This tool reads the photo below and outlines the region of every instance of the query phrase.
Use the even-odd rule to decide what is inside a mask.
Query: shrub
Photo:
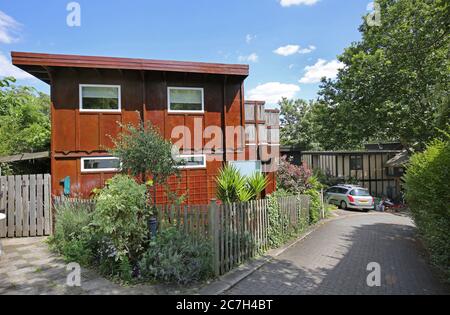
[[[404,176],[407,203],[411,210],[415,222],[419,231],[423,238],[425,245],[429,248],[433,262],[444,268],[450,279],[450,194],[449,187],[450,165],[450,137],[447,133],[444,140],[436,140],[427,146],[426,150],[422,153],[417,153],[412,156],[405,175]]]
[[[310,188],[305,191],[305,194],[310,196],[311,197],[310,202],[310,214],[309,219],[310,217],[310,224],[314,224],[318,222],[321,218],[321,193],[320,191],[323,187],[321,183],[319,181],[315,176],[313,176],[308,179],[308,184]]]
[[[211,250],[209,242],[206,240],[193,239],[191,235],[183,232],[174,227],[171,227],[160,232],[157,237],[151,240],[149,247],[139,264],[141,275],[145,280],[157,280],[168,283],[172,283],[185,284],[206,279],[211,273]]]
[[[85,204],[77,203],[73,203],[69,201],[54,205],[56,214],[55,219],[55,234],[49,238],[48,242],[51,249],[61,255],[68,262],[77,262],[82,265],[87,265],[91,263],[92,253],[90,246],[90,242],[87,227],[91,223],[92,217],[89,211],[89,207]]]
[[[91,230],[95,237],[99,242],[97,256],[100,265],[107,265],[111,270],[111,275],[117,275],[124,279],[128,279],[130,276],[129,272],[138,261],[141,255],[144,250],[144,246],[148,238],[148,224],[149,212],[146,206],[146,186],[137,184],[133,178],[125,175],[117,175],[107,182],[106,186],[97,193],[96,200],[96,205],[91,226]],[[113,267],[112,264],[120,266],[120,268]],[[119,270],[119,275],[115,272]],[[120,272],[124,270],[127,272]]]
[[[125,174],[130,174],[134,176],[140,176],[142,179],[142,183],[146,183],[146,175],[152,175],[153,197],[153,203],[155,201],[157,185],[165,185],[168,190],[167,179],[173,175],[179,175],[179,169],[176,167],[182,164],[174,158],[172,143],[164,138],[156,127],[149,122],[141,123],[137,127],[130,124],[121,126],[124,130],[117,138],[113,139],[114,149],[110,150],[110,153],[120,159],[122,164],[122,169]]]
[[[307,167],[303,165],[299,166],[292,164],[286,157],[282,157],[280,163],[279,169],[277,175],[277,183],[279,187],[294,194],[300,194],[304,193],[307,189],[311,188],[307,180],[312,176],[312,172]]]

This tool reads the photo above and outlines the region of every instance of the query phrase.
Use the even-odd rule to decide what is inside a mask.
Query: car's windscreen
[[[352,190],[350,194],[353,196],[370,196],[369,192],[367,191],[369,190],[359,189],[355,189],[353,190]]]

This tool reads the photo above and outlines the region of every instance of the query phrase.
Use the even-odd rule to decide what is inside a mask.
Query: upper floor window
[[[192,88],[172,87],[168,87],[168,111],[174,113],[180,112],[183,113],[204,113],[204,92],[203,88]]]
[[[121,90],[120,86],[110,85],[93,85],[82,84],[80,87],[80,111],[91,111],[114,112],[121,112]]]

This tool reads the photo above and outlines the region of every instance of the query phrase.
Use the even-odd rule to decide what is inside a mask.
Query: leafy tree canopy
[[[15,78],[5,78],[0,80],[0,156],[29,152],[36,152],[49,150],[50,142],[50,99],[48,95],[37,91],[33,88],[29,87],[13,85]]]
[[[315,117],[315,122],[322,126],[322,133],[317,134],[319,141],[325,149],[344,149],[354,147],[371,140],[399,140],[405,145],[424,144],[438,133],[437,128],[444,129],[450,115],[449,108],[450,72],[450,46],[449,27],[450,23],[449,2],[445,0],[378,0],[381,10],[381,26],[369,26],[365,21],[360,27],[362,40],[351,45],[338,59],[346,66],[340,70],[336,80],[323,80],[319,100],[321,104],[317,108],[318,113]],[[328,128],[330,124],[335,128]]]

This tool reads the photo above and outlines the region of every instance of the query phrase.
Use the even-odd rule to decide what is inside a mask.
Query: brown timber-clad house
[[[122,130],[117,122],[137,124],[141,121],[150,122],[157,127],[166,139],[177,141],[172,132],[176,126],[186,126],[191,132],[191,138],[186,140],[180,149],[192,153],[183,156],[187,163],[181,170],[181,181],[178,185],[174,179],[170,181],[173,189],[188,193],[187,204],[205,204],[215,197],[215,178],[224,163],[235,160],[249,161],[251,155],[245,141],[245,135],[240,136],[223,134],[221,148],[205,149],[208,137],[201,137],[201,148],[194,147],[194,126],[200,124],[202,131],[211,126],[219,126],[223,131],[228,127],[245,126],[244,80],[249,74],[249,65],[240,65],[102,57],[12,52],[12,64],[51,85],[51,167],[53,195],[61,195],[65,192],[61,181],[70,178],[70,194],[88,197],[94,188],[102,186],[105,181],[116,174],[120,166],[119,161],[106,152],[112,145],[111,137],[115,137]],[[161,188],[156,198],[158,203],[167,202],[164,192]],[[269,173],[273,181],[266,193],[270,193],[275,188],[274,175]],[[222,159],[210,161],[213,155]],[[230,137],[236,138],[229,146]]]

